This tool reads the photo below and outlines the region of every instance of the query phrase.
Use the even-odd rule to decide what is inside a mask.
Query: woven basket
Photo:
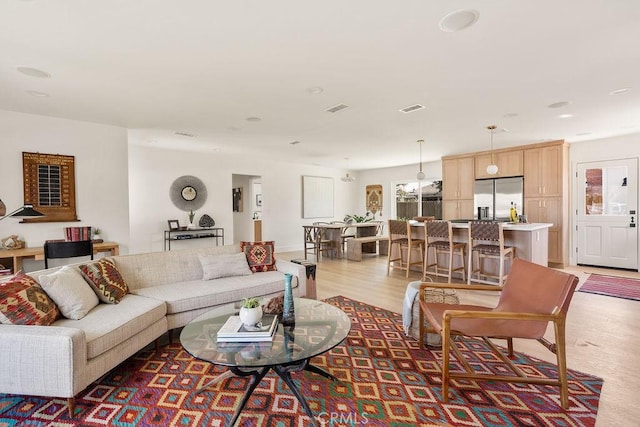
[[[425,299],[427,302],[431,302],[451,304],[459,304],[459,299],[455,290],[451,289],[435,289],[425,289]],[[415,299],[412,308],[412,322],[409,331],[409,335],[419,341],[419,315],[420,307]],[[428,333],[426,337],[426,344],[430,346],[441,346],[441,338],[439,334]],[[419,293],[415,298],[419,298]]]

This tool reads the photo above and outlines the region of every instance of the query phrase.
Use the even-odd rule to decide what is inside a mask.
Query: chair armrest
[[[79,384],[85,369],[86,361],[86,338],[83,331],[75,328],[46,326],[0,325],[0,393],[6,393],[64,397],[72,397],[80,391],[73,389]]]
[[[440,283],[424,282],[420,284],[420,291],[422,294],[422,290],[426,288],[451,289],[467,290],[488,291],[501,291],[503,286],[489,285],[469,285],[465,284],[445,283]]]
[[[515,312],[476,311],[466,310],[445,310],[443,313],[443,323],[449,323],[454,318],[468,318],[494,320],[514,320],[537,321],[554,321],[558,316],[551,314],[523,313]]]

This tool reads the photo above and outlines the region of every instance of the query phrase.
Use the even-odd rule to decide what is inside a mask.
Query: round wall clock
[[[169,195],[172,202],[178,209],[185,211],[194,211],[200,208],[205,204],[207,197],[207,192],[206,187],[200,179],[194,176],[186,175],[178,178],[170,185]]]

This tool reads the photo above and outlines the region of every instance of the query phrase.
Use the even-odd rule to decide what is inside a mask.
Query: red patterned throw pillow
[[[116,304],[129,292],[129,288],[112,260],[104,258],[96,262],[79,266],[81,272],[86,281],[92,288],[100,300],[105,303]]]
[[[274,241],[254,242],[242,242],[241,244],[241,251],[245,253],[249,266],[254,273],[257,272],[276,271],[276,262],[274,252]]]
[[[51,325],[54,321],[60,317],[60,313],[56,305],[43,290],[36,280],[20,271],[10,280],[0,285],[0,323],[4,324],[23,325],[37,325],[46,326]]]

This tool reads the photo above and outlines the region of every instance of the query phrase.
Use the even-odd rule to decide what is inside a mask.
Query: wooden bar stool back
[[[391,268],[406,269],[406,267],[402,256],[403,250],[408,244],[407,226],[405,221],[395,220],[388,220],[388,248],[387,271],[388,276]]]
[[[462,281],[466,280],[465,258],[466,242],[453,242],[453,234],[452,223],[449,221],[429,221],[425,223],[425,239],[426,245],[423,272],[423,281],[427,274],[443,277],[447,277],[449,284],[451,281],[453,272],[461,271],[462,275]],[[429,264],[429,257],[430,249],[433,249],[434,257],[434,262]],[[454,268],[454,256],[459,256],[460,266]],[[439,261],[445,255],[448,261],[448,265],[442,265]]]
[[[504,240],[503,223],[488,221],[471,221],[469,224],[469,257],[468,261],[469,271],[467,283],[476,282],[488,284],[495,284],[502,285],[508,276],[505,272],[505,263],[508,259],[511,264],[516,256],[515,251],[515,247],[505,245]],[[497,273],[485,270],[485,263],[486,259],[494,259],[499,261]],[[498,281],[493,281],[488,279],[495,279]]]
[[[406,221],[407,235],[408,240],[406,249],[407,253],[406,260],[406,277],[409,278],[410,269],[412,265],[420,265],[422,272],[423,267],[425,248],[424,232],[420,229],[420,232],[417,236],[412,228],[412,221]],[[417,256],[413,256],[415,251],[418,252]]]

